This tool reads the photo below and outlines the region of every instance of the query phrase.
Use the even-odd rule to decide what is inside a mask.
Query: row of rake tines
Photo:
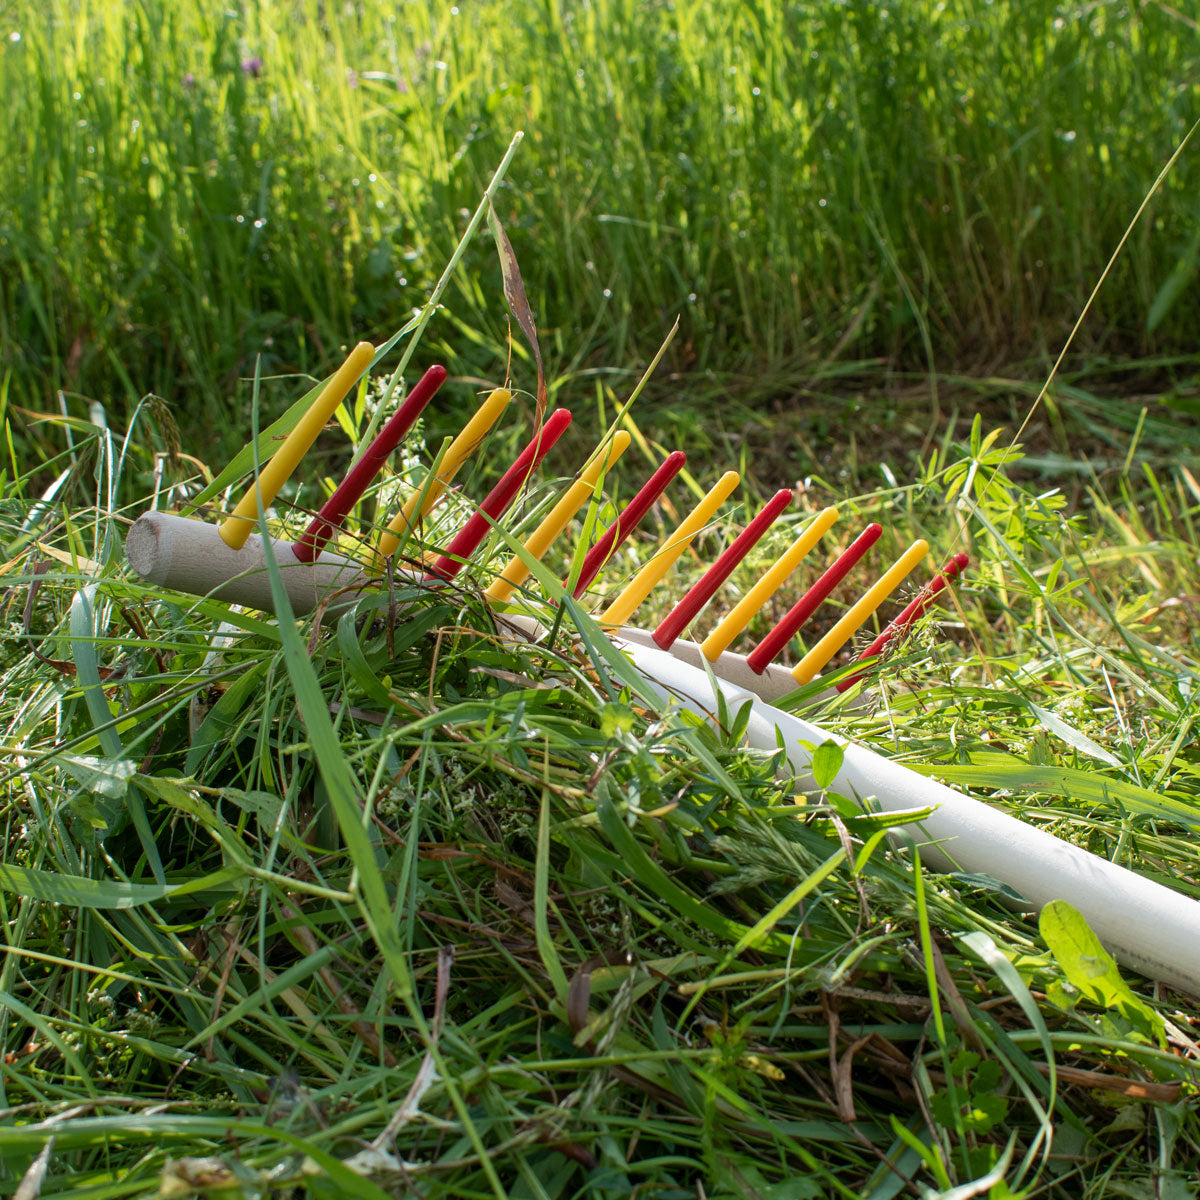
[[[446,369],[437,365],[426,372],[291,548],[299,561],[313,563],[446,379]],[[260,473],[255,485],[219,528],[226,543],[240,549],[253,527],[259,503],[268,506],[339,404],[373,358],[374,347],[360,342]],[[454,579],[571,423],[571,412],[558,408],[545,419],[532,439],[428,569],[427,581]],[[424,482],[389,523],[376,550],[375,565],[382,565],[425,517],[507,407],[512,393],[503,388],[493,390],[455,439],[437,457]],[[668,651],[743,559],[793,501],[793,491],[784,488],[775,494],[651,632],[654,643]],[[625,627],[641,604],[739,484],[738,472],[727,471],[597,619],[607,628]],[[705,659],[715,663],[839,517],[837,508],[827,507],[814,518],[793,543],[700,644]],[[761,675],[884,532],[875,522],[860,533],[745,658],[750,668]],[[919,539],[869,588],[791,670],[798,685],[810,682],[928,554],[928,543]],[[687,461],[683,451],[670,453],[586,553],[577,571],[563,582],[574,598],[582,597],[621,543],[634,531]],[[523,545],[527,556],[539,561],[631,443],[630,434],[619,430],[603,443]],[[916,622],[969,559],[957,553],[854,661],[873,660]],[[525,556],[515,555],[484,593],[493,603],[504,604],[532,573]],[[857,672],[836,685],[843,691],[862,676]]]

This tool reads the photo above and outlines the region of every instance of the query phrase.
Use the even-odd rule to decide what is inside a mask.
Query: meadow
[[[703,635],[826,503],[844,511],[818,556],[826,563],[870,520],[885,526],[880,544],[816,622],[820,633],[913,537],[972,556],[968,574],[892,656],[841,698],[807,690],[791,702],[823,725],[1171,888],[1199,898],[1200,482],[1197,478],[1195,157],[1185,144],[1196,116],[1197,26],[1171,5],[641,3],[424,5],[49,0],[4,11],[0,303],[4,439],[0,464],[0,820],[0,1181],[15,1196],[679,1198],[1186,1197],[1200,1181],[1200,1005],[1020,908],[995,878],[934,872],[828,788],[802,798],[775,758],[746,751],[737,732],[661,710],[611,669],[594,616],[726,466],[743,483],[637,617],[650,626],[779,485],[794,487],[794,506],[723,587],[695,628]],[[342,549],[364,555],[483,389],[510,377],[519,397],[404,555],[440,547],[528,436],[538,385],[531,344],[513,319],[481,198],[518,128],[526,132],[493,191],[536,321],[549,402],[574,408],[577,428],[451,588],[396,578],[343,613],[295,622],[146,585],[124,563],[123,539],[134,516],[200,496],[210,517],[237,500],[254,465],[354,340],[394,341],[267,515],[272,530],[294,535],[425,364],[447,364],[447,389],[347,523]],[[501,639],[482,591],[604,429],[632,433],[627,460],[564,538],[527,598],[553,630],[537,647]],[[688,468],[578,605],[553,583],[668,450],[688,450]],[[814,559],[750,626],[749,644],[814,577]]]
[[[58,389],[124,409],[151,391],[177,405],[183,427],[241,407],[258,356],[266,374],[332,369],[340,346],[397,328],[430,292],[514,129],[530,131],[499,208],[524,269],[555,388],[639,370],[677,315],[683,324],[666,367],[688,380],[689,404],[720,394],[759,404],[846,391],[846,382],[966,375],[1029,381],[1048,366],[1135,211],[1195,119],[1200,38],[1193,22],[1167,4],[815,4],[608,0],[582,5],[324,3],[270,0],[225,9],[200,1],[53,0],[8,6],[0,49],[6,104],[0,150],[11,169],[0,202],[0,364],[14,399],[42,411]],[[1081,336],[1072,363],[1104,398],[1128,389],[1130,360],[1155,362],[1155,390],[1167,400],[1195,374],[1195,156],[1182,156],[1128,243]],[[453,373],[493,380],[506,326],[494,254],[476,242],[446,297],[435,346]]]

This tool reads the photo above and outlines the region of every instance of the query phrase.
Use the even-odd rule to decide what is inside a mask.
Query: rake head
[[[253,532],[259,515],[269,507],[342,399],[372,362],[374,347],[361,342],[337,371],[225,521],[218,526],[161,513],[148,513],[133,524],[126,549],[133,569],[148,581],[194,594],[232,599],[263,609],[274,608],[265,557],[273,555],[294,612],[308,612],[338,591],[351,595],[369,584],[415,531],[506,409],[512,395],[506,388],[493,391],[441,455],[422,484],[390,520],[368,566],[329,549],[343,522],[446,379],[444,367],[430,367],[296,541],[263,540]],[[880,538],[882,526],[869,525],[815,577],[793,606],[744,657],[728,650],[753,619],[795,573],[840,516],[837,507],[822,509],[730,612],[698,643],[682,640],[727,579],[795,500],[791,490],[777,491],[650,632],[630,625],[636,612],[740,483],[737,472],[726,472],[597,617],[602,626],[623,639],[651,644],[698,664],[710,664],[718,675],[759,681],[759,694],[777,695],[814,679],[924,559],[929,544],[919,539],[879,576],[789,671],[775,661]],[[477,551],[570,424],[572,414],[560,408],[544,421],[509,469],[429,564],[424,579],[432,585],[452,580]],[[494,606],[510,605],[531,574],[529,559],[540,560],[609,475],[631,441],[628,434],[616,431],[596,449],[538,527],[485,590]],[[583,555],[579,568],[562,581],[565,592],[581,599],[683,468],[685,453],[670,453]],[[903,636],[968,563],[966,554],[956,554],[856,660],[865,666]],[[860,672],[836,685],[843,690],[862,677]]]

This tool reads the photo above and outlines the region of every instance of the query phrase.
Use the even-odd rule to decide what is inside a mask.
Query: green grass
[[[660,711],[620,673],[588,619],[725,465],[742,469],[744,486],[638,619],[648,626],[777,485],[798,482],[799,503],[720,591],[699,632],[737,599],[812,510],[843,504],[825,558],[875,518],[887,531],[862,573],[877,572],[915,535],[973,556],[967,580],[877,677],[874,703],[817,708],[820,722],[1186,894],[1200,896],[1198,707],[1200,483],[1179,450],[1195,446],[1193,165],[1185,152],[1134,233],[1030,427],[1025,457],[1008,445],[1105,262],[1193,116],[1197,31],[1170,6],[812,6],[593,3],[590,7],[430,6],[254,4],[237,16],[211,5],[52,1],[41,14],[6,10],[4,152],[12,170],[0,200],[0,613],[0,916],[0,1180],[27,1196],[672,1197],[947,1196],[1036,1197],[1186,1196],[1200,1176],[1195,1002],[1128,973],[1085,996],[1056,912],[1044,926],[1010,911],[990,881],[935,875],[878,838],[880,824],[829,793],[795,807],[793,784],[731,736]],[[595,517],[608,520],[664,449],[688,449],[689,470],[547,646],[501,640],[478,592],[509,551],[497,534],[453,589],[406,584],[314,626],[162,592],[129,577],[121,549],[128,522],[148,506],[171,507],[217,476],[210,503],[225,508],[240,485],[229,456],[295,402],[350,341],[407,326],[380,372],[441,358],[457,376],[371,497],[350,518],[346,549],[371,539],[458,421],[467,394],[512,373],[525,394],[423,535],[437,545],[527,435],[535,373],[507,331],[494,249],[463,232],[516,127],[527,133],[498,193],[538,324],[552,399],[576,410],[576,426],[505,526],[523,533],[615,415],[677,315],[682,326],[633,416],[640,435]],[[382,373],[340,415],[270,519],[292,531],[329,491],[391,391]],[[740,644],[766,628],[816,570],[807,565]],[[578,522],[547,566],[560,578],[583,531]],[[437,312],[428,297],[460,250]]]
[[[1054,352],[1146,189],[1194,121],[1200,33],[1170,5],[936,4],[630,3],[432,6],[363,0],[343,10],[304,0],[266,0],[240,9],[195,1],[50,0],[38,10],[10,5],[0,48],[7,91],[0,150],[10,169],[0,205],[0,352],[15,400],[39,411],[97,398],[117,413],[151,390],[173,401],[188,432],[245,400],[239,384],[261,354],[265,373],[327,370],[345,342],[396,327],[428,293],[513,130],[529,132],[499,206],[523,263],[556,390],[588,389],[588,374],[646,360],[675,316],[684,322],[668,363],[676,381],[658,391],[787,401],[898,371],[971,374],[1044,361]],[[1156,356],[1155,392],[1192,378],[1197,317],[1194,154],[1186,153],[1136,233],[1077,345],[1076,363],[1106,376],[1114,358]],[[493,379],[504,320],[493,256],[476,246],[446,301],[437,339],[453,373]]]
[[[1127,975],[1137,1002],[1085,1000],[1031,921],[1012,914],[984,881],[932,875],[874,838],[879,823],[822,794],[797,811],[790,782],[730,738],[646,704],[598,653],[595,626],[569,608],[554,643],[538,649],[500,640],[476,590],[507,552],[498,538],[452,590],[397,585],[398,620],[381,594],[317,628],[158,591],[127,576],[120,543],[161,463],[160,489],[194,474],[186,459],[171,465],[144,411],[129,433],[51,423],[67,493],[13,463],[0,502],[7,626],[0,693],[5,851],[0,1165],[11,1185],[44,1169],[43,1196],[209,1195],[614,1197],[938,1195],[994,1172],[983,1194],[1090,1198],[1189,1187],[1200,1164],[1194,1002]],[[1072,516],[1059,495],[1013,482],[1021,461],[976,425],[964,442],[948,434],[911,484],[873,492],[851,479],[841,545],[872,516],[889,526],[872,568],[918,531],[942,554],[965,545],[974,562],[938,637],[929,625],[886,670],[875,706],[826,709],[821,720],[921,769],[969,782],[1017,815],[1190,894],[1200,894],[1196,738],[1198,485],[1190,472],[1134,460],[1110,477],[1085,476],[1087,502]],[[660,609],[746,516],[732,505],[653,606]],[[797,514],[720,594],[724,607],[790,536]],[[647,549],[649,538],[599,584],[594,604]],[[627,497],[637,470],[623,468],[609,498]],[[380,520],[369,501],[354,520],[365,534]],[[1149,1084],[1149,1101],[1112,1090]]]

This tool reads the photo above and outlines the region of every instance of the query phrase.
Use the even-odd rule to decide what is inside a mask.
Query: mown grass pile
[[[797,799],[776,761],[740,750],[736,738],[650,702],[580,607],[550,608],[553,635],[536,647],[501,638],[477,588],[508,552],[499,537],[452,589],[396,582],[341,614],[297,623],[148,587],[130,578],[121,551],[128,520],[195,476],[143,409],[129,431],[57,422],[62,456],[32,474],[10,459],[0,502],[5,628],[0,717],[5,756],[0,1170],[30,1196],[210,1195],[615,1197],[1046,1196],[1187,1195],[1200,1165],[1195,1002],[1135,979],[1080,988],[1082,965],[1007,906],[994,880],[932,875],[881,837],[885,822],[830,794]],[[1112,479],[1091,478],[1085,515],[1013,480],[1020,458],[976,427],[966,444],[947,437],[910,485],[846,498],[850,511],[974,557],[941,639],[928,627],[882,673],[872,705],[818,708],[819,719],[921,769],[992,792],[994,803],[1189,894],[1200,894],[1197,787],[1196,478],[1139,450]],[[412,486],[421,450],[414,442],[381,494]],[[682,571],[685,578],[743,516],[732,511]],[[510,527],[533,518],[539,487]],[[748,562],[722,600],[754,577]]]
[[[800,5],[738,0],[596,1],[588,6],[285,1],[219,8],[204,0],[53,0],[7,10],[0,33],[0,66],[6,82],[0,153],[13,169],[0,197],[0,354],[20,401],[41,409],[56,388],[104,400],[115,413],[151,390],[200,414],[221,408],[261,353],[265,372],[329,369],[341,343],[396,327],[429,291],[512,130],[526,129],[518,199],[501,211],[524,262],[554,381],[648,358],[675,314],[684,322],[668,367],[700,377],[709,371],[753,398],[809,392],[824,379],[890,370],[989,373],[1052,355],[1146,190],[1194,121],[1200,34],[1179,6],[937,3]],[[1194,376],[1196,162],[1185,153],[1123,257],[1078,348],[1080,364],[1104,372],[1122,354],[1154,358],[1159,393]],[[452,373],[490,375],[504,326],[491,301],[500,280],[489,255],[476,253],[449,295],[444,355]]]

